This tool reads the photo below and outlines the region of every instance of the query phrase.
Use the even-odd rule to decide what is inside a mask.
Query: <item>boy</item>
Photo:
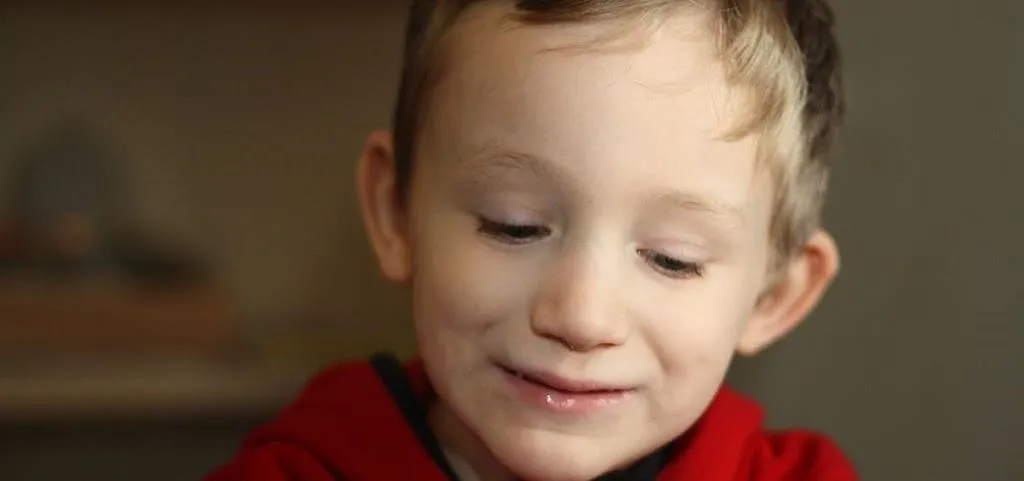
[[[420,358],[403,366],[388,356],[334,367],[312,381],[303,395],[276,420],[252,434],[234,460],[207,478],[211,481],[511,480],[846,481],[857,477],[832,442],[809,432],[766,433],[757,406],[721,385],[733,353],[755,354],[794,328],[815,304],[837,271],[838,249],[818,224],[826,175],[825,154],[842,106],[831,10],[822,0],[422,0],[412,6],[394,134],[373,133],[367,142],[356,174],[362,212],[381,269],[389,280],[410,285]]]

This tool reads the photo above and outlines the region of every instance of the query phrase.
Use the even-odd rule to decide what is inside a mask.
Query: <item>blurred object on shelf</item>
[[[0,217],[0,273],[5,266],[13,266],[17,262],[28,257],[29,246],[25,234],[24,230],[19,227],[14,220],[10,218]]]
[[[125,217],[124,211],[128,201],[126,189],[117,169],[118,161],[116,156],[86,124],[67,122],[45,132],[41,139],[22,152],[12,179],[12,203],[16,231],[30,240],[26,258],[18,259],[23,266],[45,269],[50,274],[95,275],[112,264],[106,243],[113,230]]]
[[[45,133],[41,139],[22,152],[12,179],[11,218],[0,223],[0,275],[9,276],[84,279],[112,279],[150,284],[186,284],[200,281],[207,273],[207,268],[196,254],[168,239],[159,239],[131,222],[129,189],[117,167],[125,165],[113,149],[109,148],[89,126],[76,122],[66,122]]]
[[[133,201],[121,170],[125,164],[99,133],[85,123],[69,121],[50,129],[17,156],[12,178],[9,217],[0,220],[0,353],[92,353],[170,351],[212,351],[237,343],[239,324],[233,299],[217,288],[199,255],[176,240],[152,234],[131,221]]]

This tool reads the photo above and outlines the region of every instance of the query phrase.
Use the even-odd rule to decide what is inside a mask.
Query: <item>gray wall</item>
[[[775,425],[805,425],[829,431],[846,447],[868,481],[1024,480],[1024,358],[1018,349],[1024,334],[1024,203],[1018,183],[1024,176],[1024,94],[1024,3],[905,0],[837,0],[852,110],[836,164],[827,221],[844,251],[843,272],[832,293],[805,327],[763,357],[739,364],[734,382],[766,403]],[[363,135],[386,122],[396,78],[403,2],[326,7],[312,1],[285,8],[229,2],[215,9],[194,1],[173,10],[103,1],[103,8],[26,2],[0,5],[0,186],[23,147],[44,137],[51,126],[73,117],[90,125],[124,156],[142,224],[211,251],[220,275],[253,323],[273,323],[292,318],[329,319],[355,335],[366,335],[402,350],[410,341],[402,293],[366,279],[376,277],[354,210],[351,166]],[[68,430],[0,427],[0,465],[18,479],[112,479],[102,458],[129,455],[147,479],[175,479],[207,469],[211,452],[227,453],[242,430],[228,421],[198,429],[185,422],[135,423],[133,429],[87,425]]]
[[[835,172],[827,222],[838,238],[844,257],[842,278],[809,325],[740,376],[765,402],[778,423],[809,423],[838,434],[870,480],[1024,480],[1024,357],[1020,347],[1024,334],[1024,201],[1020,183],[1024,176],[1024,30],[1024,2],[951,2],[858,0],[837,2],[852,108]]]

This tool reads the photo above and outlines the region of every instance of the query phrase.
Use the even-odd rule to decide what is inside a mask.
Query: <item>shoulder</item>
[[[255,431],[245,442],[245,447],[286,439],[302,442],[306,445],[324,447],[365,436],[374,437],[382,431],[394,431],[404,425],[404,421],[396,409],[390,394],[372,363],[366,360],[335,363],[324,369],[310,379],[295,400],[281,411],[275,419]]]
[[[857,481],[858,477],[852,464],[832,438],[823,433],[808,429],[769,430],[763,426],[763,409],[756,402],[733,391],[727,389],[723,394],[732,398],[730,402],[735,410],[750,410],[758,413],[756,425],[751,426],[744,450],[746,454],[741,464],[750,473],[737,479],[755,481]]]
[[[330,405],[336,409],[338,403],[346,404],[359,401],[361,392],[365,394],[367,390],[374,391],[382,387],[378,377],[370,363],[365,360],[359,360],[334,363],[326,367],[317,373],[308,380],[298,396],[288,410],[295,410],[315,408],[320,405]]]
[[[752,455],[751,466],[755,471],[750,479],[767,481],[784,480],[809,481],[856,481],[858,477],[851,462],[844,454],[836,442],[824,434],[808,430],[789,430],[783,431],[765,432],[754,440],[751,451]]]
[[[809,430],[770,431],[763,428],[764,412],[758,403],[724,386],[700,419],[688,432],[669,470],[670,474],[662,479],[705,479],[715,481],[854,481],[858,479],[853,467],[834,441],[822,434]]]
[[[341,440],[326,435],[331,431],[323,427],[348,423],[346,418],[353,414],[351,402],[359,397],[356,393],[374,389],[373,371],[367,362],[344,362],[330,366],[307,381],[299,396],[273,419],[248,435],[233,459],[207,476],[204,481],[249,481],[254,480],[277,481],[325,481],[339,479],[324,456]]]
[[[376,409],[380,407],[378,400],[392,397],[382,376],[400,377],[400,380],[391,379],[392,384],[409,384],[410,394],[424,399],[430,395],[430,387],[421,361],[417,358],[403,362],[390,354],[382,353],[373,355],[368,359],[335,363],[322,370],[308,381],[290,411],[315,409],[320,406],[329,406],[331,413],[337,413],[341,407],[352,407],[356,413],[364,409]]]
[[[233,460],[208,477],[205,481],[312,481],[346,479],[402,480],[407,479],[436,479],[437,472],[430,457],[423,449],[372,362],[361,361],[338,363],[325,369],[308,381],[301,394],[275,418],[250,434]],[[401,365],[391,357],[391,368],[405,371],[413,387],[426,383],[415,361]]]

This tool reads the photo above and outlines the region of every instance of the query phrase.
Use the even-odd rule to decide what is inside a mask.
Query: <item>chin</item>
[[[599,440],[557,432],[528,429],[515,432],[495,432],[493,441],[488,442],[490,450],[501,463],[519,478],[534,481],[587,481],[592,480],[617,467],[618,457],[613,446],[607,446],[609,439]]]

